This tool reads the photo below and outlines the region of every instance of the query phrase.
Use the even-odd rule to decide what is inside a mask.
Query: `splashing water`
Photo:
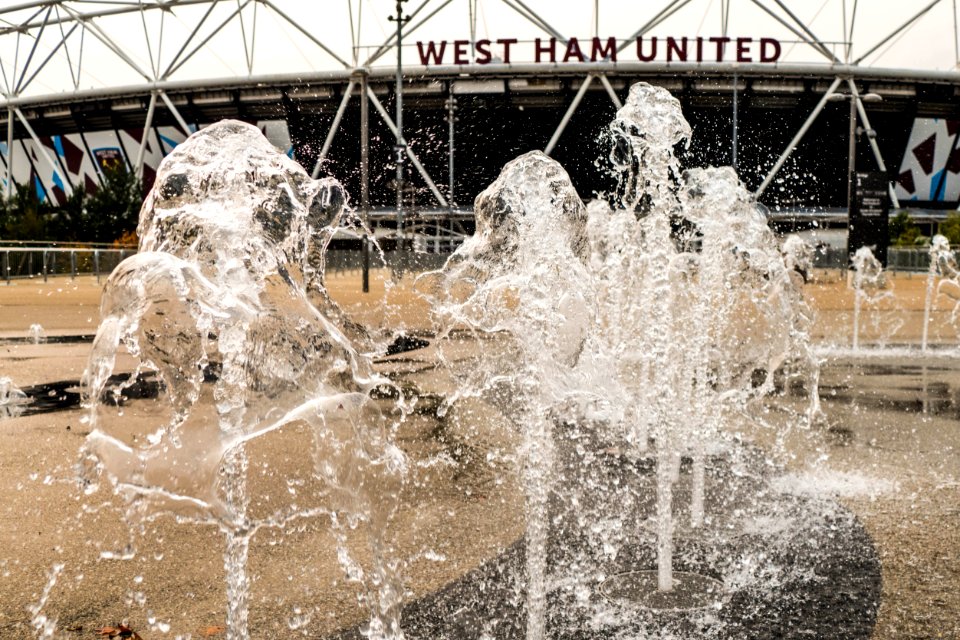
[[[600,238],[594,245],[608,248],[598,272],[605,301],[601,304],[600,327],[618,327],[616,332],[603,331],[607,351],[617,353],[619,381],[632,403],[626,437],[642,454],[650,437],[656,446],[658,477],[658,587],[666,592],[673,587],[670,559],[673,547],[672,488],[677,479],[681,455],[689,451],[694,461],[691,527],[702,524],[704,446],[717,438],[723,413],[773,389],[773,374],[788,360],[798,358],[815,380],[816,362],[810,354],[807,327],[809,319],[797,283],[793,280],[764,217],[731,168],[694,169],[681,174],[672,148],[690,135],[677,101],[664,90],[637,84],[611,127],[616,141],[613,166],[623,171],[612,216],[596,220],[591,227]],[[756,371],[765,372],[764,382],[754,390],[752,382]],[[816,410],[816,385],[812,384],[812,411]]]
[[[886,286],[886,280],[882,265],[869,247],[864,246],[857,250],[851,260],[853,271],[851,285],[854,291],[854,308],[852,338],[852,348],[858,351],[860,344],[861,311],[864,303],[874,303],[883,297],[890,296],[888,291],[885,295],[882,291]]]
[[[787,268],[795,272],[802,278],[803,282],[807,281],[813,266],[815,253],[814,248],[799,236],[795,235],[790,235],[785,238],[782,246],[782,252],[785,264]]]
[[[33,323],[29,328],[29,333],[30,337],[34,344],[40,344],[46,341],[46,334],[44,329],[39,323]]]
[[[950,247],[949,241],[945,236],[938,234],[933,236],[929,249],[930,265],[927,278],[921,347],[923,351],[927,351],[928,345],[928,334],[931,312],[934,300],[934,279],[939,276],[940,280],[936,288],[937,295],[945,295],[955,301],[954,307],[951,314],[951,319],[955,324],[960,311],[960,273],[955,254]]]
[[[55,637],[57,622],[56,618],[50,618],[43,613],[44,608],[65,566],[63,563],[57,563],[53,565],[48,573],[47,580],[38,601],[29,607],[29,611],[31,615],[31,622],[36,632],[36,637],[40,640],[48,640]]]
[[[544,612],[548,582],[542,550],[550,520],[547,499],[552,485],[577,486],[590,502],[589,457],[560,470],[555,467],[556,439],[578,439],[585,424],[602,442],[624,442],[629,459],[643,459],[652,444],[656,462],[657,587],[665,593],[673,589],[673,491],[684,455],[692,455],[694,468],[690,527],[702,525],[706,453],[717,442],[725,414],[772,390],[774,373],[795,360],[811,382],[811,416],[819,411],[816,389],[817,360],[811,355],[807,330],[810,319],[793,269],[786,263],[766,220],[731,168],[710,168],[681,172],[673,147],[691,136],[677,100],[663,89],[637,83],[609,129],[614,143],[610,157],[619,185],[609,202],[594,201],[585,210],[561,166],[537,151],[508,162],[498,179],[476,200],[477,234],[455,253],[441,272],[428,276],[442,337],[451,338],[457,326],[498,341],[460,371],[461,395],[489,395],[511,418],[524,437],[523,463],[528,503],[527,566],[528,580],[527,639],[545,638]],[[609,556],[623,536],[615,518],[609,525],[594,521],[585,535],[601,538]],[[597,564],[570,578],[586,586],[603,575]],[[587,456],[578,443],[577,456]]]
[[[609,159],[619,181],[614,195],[585,207],[562,166],[538,151],[512,160],[476,201],[477,230],[439,271],[422,277],[417,287],[430,298],[438,329],[436,352],[458,382],[444,406],[472,396],[494,405],[522,435],[519,459],[526,497],[526,636],[530,640],[550,637],[548,601],[561,590],[586,607],[612,565],[651,530],[655,542],[656,578],[646,581],[667,604],[691,574],[673,570],[676,528],[705,529],[708,458],[728,452],[727,418],[774,389],[778,372],[807,377],[811,387],[809,418],[817,415],[817,362],[809,349],[809,322],[791,249],[781,252],[763,214],[731,168],[681,169],[674,148],[692,135],[677,100],[663,89],[637,83],[609,128],[613,145]],[[361,633],[371,638],[400,638],[398,567],[384,534],[405,472],[405,459],[391,438],[405,410],[402,395],[390,412],[380,412],[370,393],[389,383],[372,370],[373,338],[346,318],[324,290],[324,251],[343,214],[346,196],[336,180],[314,181],[246,124],[224,122],[196,133],[164,160],[139,220],[140,252],[114,271],[104,291],[101,323],[84,379],[92,429],[84,448],[83,475],[92,493],[103,478],[127,501],[130,519],[170,513],[183,520],[216,524],[225,534],[229,639],[248,638],[248,553],[255,532],[309,516],[330,517],[347,576],[363,582],[371,620]],[[260,438],[286,429],[304,424],[313,436],[311,472],[326,488],[314,506],[256,504],[250,451]],[[646,502],[618,486],[622,477],[640,477],[651,468],[654,518],[641,521]],[[368,530],[373,567],[367,572],[348,554],[347,535],[360,524]],[[160,382],[156,401],[127,401],[125,391],[149,374]],[[558,527],[584,547],[565,551],[566,567],[549,564]],[[684,459],[692,462],[690,491],[676,491]],[[689,521],[675,518],[674,496],[689,499]],[[454,357],[462,340],[475,341],[471,357]],[[708,577],[702,602],[713,603],[719,591]],[[310,615],[296,610],[290,629],[305,625]],[[588,610],[598,626],[611,609]],[[611,459],[620,465],[619,475],[608,474]],[[622,510],[598,512],[615,501]]]
[[[632,86],[624,107],[619,110],[611,128],[615,143],[611,158],[615,170],[619,170],[619,183],[610,221],[594,221],[590,229],[601,238],[599,244],[615,251],[607,251],[598,275],[605,303],[601,305],[600,326],[620,328],[606,335],[605,348],[616,354],[617,376],[629,399],[626,440],[634,445],[636,455],[643,454],[651,437],[657,447],[657,531],[658,587],[665,591],[672,589],[673,517],[673,486],[679,475],[680,455],[688,435],[682,430],[700,421],[700,416],[691,416],[692,402],[705,378],[695,381],[695,371],[705,374],[705,369],[691,357],[703,351],[688,348],[687,342],[692,339],[702,345],[704,334],[689,331],[679,321],[697,305],[689,285],[695,267],[680,246],[688,239],[673,235],[673,223],[680,213],[680,168],[672,149],[690,136],[690,127],[682,116],[678,101],[665,90],[640,84]]]
[[[251,539],[258,529],[308,515],[327,515],[335,525],[343,520],[368,523],[376,562],[371,576],[356,575],[367,583],[366,602],[371,611],[370,638],[399,638],[399,594],[388,549],[378,539],[390,515],[404,468],[404,455],[390,442],[390,427],[368,394],[386,381],[373,372],[370,357],[357,351],[357,340],[367,350],[369,338],[344,318],[323,287],[323,253],[343,213],[346,195],[335,179],[311,180],[299,165],[274,149],[254,126],[227,120],[195,133],[164,160],[139,217],[140,252],[119,265],[105,285],[100,325],[83,381],[92,430],[84,446],[83,475],[92,493],[103,476],[128,501],[128,518],[148,513],[172,513],[183,519],[215,523],[226,534],[227,626],[230,640],[247,638],[249,577],[245,571]],[[256,438],[295,424],[306,424],[313,433],[313,472],[328,488],[329,503],[308,511],[291,504],[264,515],[252,515],[247,448]],[[125,407],[124,390],[152,370],[160,382],[160,395],[152,405]],[[133,371],[121,383],[110,377],[118,370]],[[345,545],[346,532],[337,530],[337,540]],[[344,546],[339,555],[351,564]]]
[[[28,398],[22,390],[14,384],[11,378],[4,376],[0,378],[0,406],[10,406],[17,405],[29,402]]]
[[[0,376],[0,417],[16,417],[22,414],[24,406],[31,403],[32,399],[13,382],[11,378],[4,376]]]
[[[510,338],[503,351],[461,381],[461,393],[498,394],[509,399],[506,407],[514,423],[523,426],[523,475],[527,493],[528,638],[544,638],[548,583],[546,560],[548,500],[553,483],[553,422],[563,414],[565,406],[590,392],[577,373],[595,311],[591,293],[592,280],[585,264],[587,252],[586,212],[563,167],[540,152],[531,152],[507,164],[498,179],[477,197],[475,209],[477,230],[450,259],[434,289],[439,323],[448,331],[459,325],[489,334],[504,334]],[[503,367],[509,360],[518,373],[503,376]]]

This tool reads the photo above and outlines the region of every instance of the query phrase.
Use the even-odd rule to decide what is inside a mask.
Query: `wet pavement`
[[[76,405],[79,381],[89,348],[85,326],[96,326],[96,299],[84,299],[78,309],[54,311],[45,292],[39,303],[29,296],[16,317],[3,315],[0,371],[55,411],[0,418],[0,487],[5,497],[0,513],[0,637],[28,637],[34,632],[28,607],[40,599],[52,566],[66,564],[45,611],[59,618],[59,632],[68,639],[88,637],[94,627],[126,620],[146,639],[198,632],[205,625],[221,624],[224,609],[220,536],[208,529],[159,520],[131,530],[123,521],[115,499],[102,493],[83,499],[75,482],[75,460],[86,430]],[[940,347],[925,356],[915,346],[861,354],[826,348],[821,382],[824,420],[808,428],[801,425],[807,402],[802,389],[792,387],[728,421],[728,438],[762,452],[778,475],[772,489],[794,504],[832,504],[851,517],[860,533],[846,538],[869,546],[880,566],[880,596],[871,638],[883,640],[960,638],[960,353]],[[395,523],[409,534],[397,547],[421,555],[406,566],[411,601],[437,593],[495,558],[508,556],[522,533],[522,496],[514,475],[516,440],[499,414],[469,401],[441,417],[438,410],[452,389],[426,348],[393,356],[377,365],[423,398],[399,435],[401,446],[418,465]],[[259,534],[251,563],[257,578],[252,611],[256,638],[290,634],[298,606],[310,620],[297,628],[319,637],[363,620],[355,588],[344,582],[325,523],[306,523],[292,531]],[[369,324],[404,325],[417,337],[422,309],[407,313],[401,305],[386,313],[349,296],[341,300]],[[263,444],[261,461],[294,474],[300,461],[293,455],[303,444],[293,432]],[[26,328],[38,318],[48,329],[47,341],[38,345],[26,336]],[[706,571],[696,558],[704,546],[684,542],[689,565]],[[621,556],[622,567],[646,569],[650,558]],[[133,560],[117,561],[132,540],[138,552]],[[771,520],[757,520],[760,533],[771,537]],[[730,486],[715,475],[714,493]],[[942,343],[951,338],[945,327],[935,333]],[[150,618],[172,625],[167,635]],[[816,585],[822,591],[837,585],[824,579]],[[867,567],[848,575],[871,576]],[[651,469],[638,462],[636,473]],[[854,593],[847,586],[834,593]]]

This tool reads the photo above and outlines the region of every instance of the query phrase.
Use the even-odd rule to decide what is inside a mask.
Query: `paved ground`
[[[808,431],[795,428],[804,400],[789,393],[773,400],[750,421],[736,423],[745,437],[770,451],[791,473],[792,491],[834,496],[856,513],[875,543],[882,567],[883,595],[874,639],[960,638],[960,363],[954,351],[941,348],[929,356],[853,357],[844,352],[851,339],[853,295],[834,275],[824,273],[805,292],[819,314],[814,333],[827,359],[823,380],[826,426]],[[58,618],[57,632],[67,638],[90,637],[92,629],[126,620],[146,639],[215,633],[224,618],[222,536],[216,531],[162,519],[131,528],[121,517],[119,503],[105,491],[84,498],[74,481],[77,452],[85,433],[79,410],[0,420],[0,638],[31,637],[35,621],[28,608],[44,599],[44,586],[51,584],[43,614]],[[441,453],[454,465],[415,466],[391,530],[392,542],[402,551],[430,550],[403,567],[412,593],[421,594],[437,588],[511,544],[523,531],[520,496],[509,455],[517,443],[499,416],[482,413],[483,407],[466,404],[443,420],[427,411],[411,420],[400,433],[402,445],[414,461],[428,462]],[[280,536],[271,530],[257,534],[250,561],[255,583],[251,611],[254,637],[278,637],[301,630],[314,634],[348,626],[364,618],[353,589],[344,583],[327,522],[307,521]],[[46,336],[93,334],[98,324],[99,287],[93,279],[59,279],[0,284],[0,373],[21,386],[81,377],[90,344],[29,343],[2,339],[27,337],[32,324],[41,324]],[[375,274],[372,294],[359,293],[360,272],[330,276],[330,292],[356,319],[371,326],[402,326],[414,331],[426,328],[425,307],[409,294],[409,279],[385,292],[382,274]],[[921,338],[925,277],[893,278],[892,294],[863,309],[861,343],[915,346]],[[256,461],[291,474],[308,462],[296,455],[306,435],[293,430],[259,444]],[[928,331],[932,343],[951,346],[959,341],[950,317],[953,302],[939,298]],[[429,351],[386,366],[442,393],[447,382],[419,372],[430,362]],[[360,535],[351,547],[363,564],[370,561]],[[114,560],[131,548],[137,550],[133,560]]]

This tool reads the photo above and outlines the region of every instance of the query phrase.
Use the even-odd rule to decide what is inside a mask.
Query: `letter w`
[[[418,41],[417,44],[419,54],[422,65],[426,66],[430,64],[432,59],[432,64],[442,64],[447,42],[442,40],[437,48],[437,42],[431,41],[427,42],[426,52],[424,49],[423,42]]]

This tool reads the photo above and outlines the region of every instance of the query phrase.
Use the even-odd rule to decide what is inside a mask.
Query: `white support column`
[[[952,13],[954,29],[955,61],[954,69],[960,68],[960,27],[958,27],[957,8],[957,0],[953,0]]]
[[[355,79],[351,79],[348,84],[324,143],[311,174],[312,179],[317,179],[323,162],[325,160],[330,147],[336,134],[353,92],[356,83]]]
[[[834,54],[821,43],[811,38],[797,30],[794,26],[759,0],[751,0],[752,3],[786,28],[808,45],[835,64],[840,63]]]
[[[849,27],[845,34],[846,43],[845,50],[845,64],[850,64],[850,58],[853,52],[853,37],[857,14],[858,4],[857,0],[854,0],[849,22]]]
[[[7,147],[6,170],[6,175],[5,196],[9,199],[12,193],[13,175],[13,144],[14,122],[14,113],[12,109],[8,109],[7,116],[8,120],[7,125]]]
[[[270,0],[258,0],[261,2],[319,47],[345,68],[349,69],[352,66],[341,58],[331,49],[314,35],[310,30],[306,29],[299,23],[282,11]]]
[[[173,57],[164,73],[160,77],[164,79],[168,77],[176,67],[180,58],[186,50],[217,5],[214,1],[209,7],[206,12],[200,20],[196,22],[193,30],[183,43],[177,53]]]
[[[906,29],[930,10],[942,0],[934,0],[922,9],[916,14],[905,22],[900,26],[878,42],[865,53],[859,56],[852,64],[857,66],[873,53],[882,47]]]
[[[391,47],[395,46],[396,38],[396,34],[393,34],[382,43],[373,54],[368,57],[363,66],[368,67],[381,57],[387,53]],[[410,35],[431,19],[454,0],[444,0],[440,5],[435,8],[426,16],[404,32],[408,36]],[[425,1],[408,16],[411,21],[416,18],[420,12],[431,0],[423,0]]]
[[[151,69],[153,76],[156,78],[158,74],[158,64],[154,57],[153,50],[150,38],[150,30],[147,25],[146,18],[143,5],[141,3],[140,8],[140,16],[143,29],[144,41],[146,45],[148,57],[150,61]]]
[[[475,62],[476,53],[475,49],[477,26],[478,0],[468,0],[469,25],[470,35],[471,51],[470,58],[471,62]]]
[[[47,10],[45,14],[38,33],[33,38],[33,44],[30,50],[26,61],[20,74],[19,80],[15,79],[14,94],[19,95],[24,87],[23,86],[24,79],[39,45],[53,9],[52,4]],[[13,70],[15,75],[17,71],[16,63]]]
[[[807,132],[841,82],[841,78],[837,77],[820,100],[801,128],[788,145],[755,193],[755,197],[759,198],[765,190]]]
[[[77,73],[74,74],[72,57],[70,53],[69,47],[64,44],[64,51],[70,73],[71,79],[74,85],[74,90],[78,89],[76,78],[79,74],[79,67]],[[59,22],[58,25],[60,31],[62,43],[66,43],[69,36],[64,32],[63,22]],[[72,33],[80,24],[74,24],[70,31]],[[57,17],[59,21],[60,15],[59,8],[57,11]],[[83,33],[81,30],[81,39]]]
[[[192,132],[190,128],[178,110],[167,95],[163,90],[157,92],[167,107],[171,112],[188,137]]]
[[[80,79],[82,72],[84,45],[85,40],[84,36],[86,32],[86,25],[81,26],[79,49],[77,59],[77,71],[76,76],[73,80],[74,88],[75,91],[79,90],[80,83]]]
[[[638,37],[642,36],[689,3],[692,0],[673,0],[650,20],[621,42],[617,49],[617,53],[621,52],[633,43]]]
[[[142,179],[143,173],[143,165],[148,135],[153,122],[153,118],[157,99],[157,91],[151,92],[151,94],[142,136],[134,170],[137,180]]]
[[[797,17],[782,0],[773,0],[777,5],[794,20],[794,21],[811,39],[816,44],[818,49],[822,50],[832,58],[834,62],[839,64],[841,62],[833,52],[829,50],[825,43],[813,33],[808,24]]]
[[[46,147],[41,142],[32,127],[19,108],[15,108],[14,111],[35,144],[38,150],[48,165],[55,173],[59,173],[61,170],[58,164],[50,156]],[[65,179],[64,184],[65,190],[68,196],[72,190]]]
[[[222,22],[214,29],[185,56],[180,57],[187,43],[185,43],[161,77],[165,79],[174,73],[207,44],[210,40],[224,29],[252,0],[243,0],[242,4],[238,3],[238,7]],[[190,36],[187,42],[190,42],[199,28],[199,24]],[[206,14],[201,21],[201,23],[206,20]]]
[[[599,74],[598,76],[605,89],[610,97],[612,102],[618,110],[624,105],[616,93],[605,74]]]
[[[146,72],[134,61],[125,53],[123,49],[108,36],[99,26],[94,23],[92,19],[85,19],[83,15],[65,5],[60,5],[63,9],[75,19],[83,23],[89,31],[118,57],[139,74],[148,82],[153,82],[155,79]]]
[[[852,95],[855,96],[857,109],[865,129],[872,130],[866,111],[855,83],[852,78],[847,81]],[[887,174],[887,168],[883,159],[877,142],[874,136],[867,135],[867,137],[880,171]],[[894,183],[888,180],[888,190],[892,205],[898,210],[900,207],[899,201],[895,193]]]
[[[241,33],[241,39],[243,43],[246,64],[247,66],[248,75],[252,75],[252,57],[251,53],[252,45],[248,45],[248,41],[244,19],[242,10],[238,15]],[[254,7],[256,7],[256,3],[254,3]]]
[[[448,203],[441,193],[408,144],[406,147],[406,153],[411,162],[423,178],[437,201],[443,207],[449,207]],[[395,124],[376,96],[372,89],[368,86],[368,95],[372,103],[387,125],[393,134],[396,135],[397,131]]]
[[[358,30],[355,24],[353,5],[353,0],[346,0],[348,10],[348,14],[350,26],[351,43],[352,61],[354,66],[358,66],[358,43],[357,36]]]
[[[61,47],[67,48],[66,41],[76,29],[76,23],[61,39],[56,46],[52,48],[45,58],[33,72],[31,76],[25,79],[26,67],[24,69],[20,79],[15,89],[14,93],[18,95],[22,93],[45,68],[57,53]]]
[[[593,74],[588,74],[581,84],[580,88],[571,103],[550,140],[544,150],[545,154],[550,155],[570,120],[583,98],[593,79]]]
[[[521,0],[503,0],[501,1],[526,19],[531,23],[565,44],[568,40],[556,29],[542,18]]]

